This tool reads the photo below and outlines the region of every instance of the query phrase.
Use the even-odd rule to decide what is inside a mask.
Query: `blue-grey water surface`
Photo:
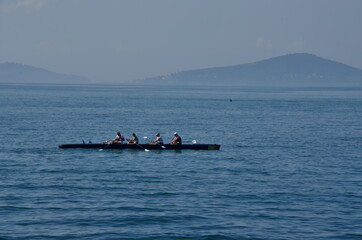
[[[111,85],[20,85],[0,84],[0,239],[100,239],[341,239],[362,239],[362,89],[292,88],[168,87],[146,87]],[[118,130],[128,138],[135,131],[143,143],[153,138],[159,131],[167,142],[176,130],[185,142],[214,143],[221,144],[221,151],[167,150],[162,151],[77,149],[58,149],[58,145],[65,143],[81,143],[82,139],[98,142],[113,138]]]

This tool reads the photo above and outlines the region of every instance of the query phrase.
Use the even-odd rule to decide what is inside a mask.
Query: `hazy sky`
[[[362,69],[362,0],[356,0],[134,0],[0,0],[0,62],[15,62],[43,68],[56,72],[82,75],[95,82],[119,82],[161,75],[178,71],[208,67],[233,65],[251,62],[289,53],[302,52],[312,53],[322,57],[342,62]]]

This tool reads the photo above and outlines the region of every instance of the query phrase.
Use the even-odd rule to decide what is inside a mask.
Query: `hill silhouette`
[[[10,63],[6,63],[0,64],[0,82],[7,83],[86,83],[89,81],[85,78],[80,76],[75,75],[63,74],[52,72],[44,69],[21,64],[14,63]]]
[[[145,79],[139,82],[146,84],[189,85],[231,85],[254,86],[351,86],[362,86],[362,70],[338,62],[325,59],[312,54],[304,53],[296,53],[268,59],[253,63],[222,67],[215,67],[203,69],[184,71],[163,76]]]

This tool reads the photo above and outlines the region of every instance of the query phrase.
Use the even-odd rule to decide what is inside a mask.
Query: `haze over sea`
[[[327,239],[362,239],[362,88],[278,88],[129,86],[124,85],[43,85],[0,84],[0,143],[0,239],[100,239]],[[160,151],[76,149],[59,149],[58,145],[65,143],[81,143],[82,139],[100,142],[113,138],[118,130],[128,138],[134,131],[144,143],[160,131],[165,141],[169,141],[174,131],[179,132],[185,142],[212,143],[221,144],[221,151],[167,150]]]

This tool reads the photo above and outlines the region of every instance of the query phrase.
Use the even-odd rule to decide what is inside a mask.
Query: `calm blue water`
[[[362,89],[290,89],[141,87],[127,86],[2,85],[0,91],[0,239],[211,239],[362,239]],[[162,151],[57,149],[58,144],[86,141],[100,142],[114,137],[117,130],[128,137],[135,131],[144,143],[159,131],[166,141],[170,141],[173,132],[178,131],[185,141],[196,140],[200,143],[217,143],[222,145],[220,151]]]

